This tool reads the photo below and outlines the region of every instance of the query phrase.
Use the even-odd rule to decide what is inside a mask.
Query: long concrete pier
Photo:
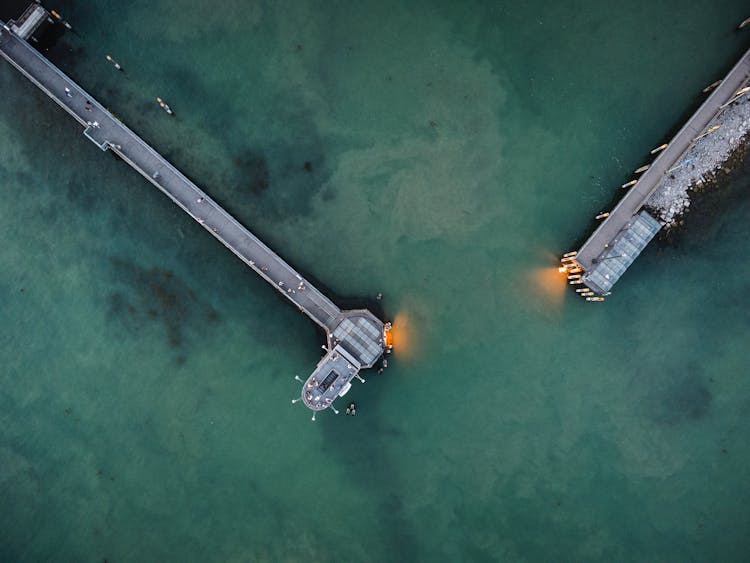
[[[334,399],[348,391],[351,381],[360,369],[372,367],[389,347],[387,343],[389,324],[385,324],[368,310],[342,310],[226,211],[206,193],[186,177],[155,150],[16,33],[13,29],[29,29],[29,26],[0,23],[0,54],[12,65],[74,118],[84,129],[84,135],[103,151],[111,150],[165,194],[205,229],[324,330],[327,338],[327,353],[302,387],[301,400],[314,411],[331,407]],[[330,380],[325,389],[319,389],[319,385],[326,377],[336,379],[335,384]],[[39,6],[31,12],[39,19]],[[341,358],[345,359],[342,369]]]
[[[679,163],[683,156],[701,137],[713,133],[709,125],[750,80],[750,50],[748,50],[698,109],[671,140],[594,232],[576,252],[564,257],[562,267],[575,276],[580,273],[581,280],[594,294],[605,295],[661,227],[655,219],[642,209],[669,172]]]

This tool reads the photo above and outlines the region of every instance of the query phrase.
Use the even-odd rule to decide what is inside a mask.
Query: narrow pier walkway
[[[563,259],[563,266],[570,271],[582,271],[582,282],[594,292],[600,295],[606,294],[619,277],[656,233],[652,228],[655,219],[641,210],[665,177],[679,162],[686,151],[702,136],[708,133],[709,125],[750,79],[750,51],[749,49],[698,109],[685,124],[605,219],[574,255]],[[645,243],[632,248],[633,252],[621,254],[612,251],[616,241],[628,238],[628,229],[639,228],[645,223],[649,224],[647,241],[641,234],[637,238]],[[608,271],[597,276],[597,268]],[[604,287],[597,284],[597,279]]]
[[[288,264],[143,140],[116,118],[103,106],[12,30],[20,28],[11,21],[9,26],[0,21],[0,54],[10,63],[73,117],[84,129],[84,135],[101,149],[113,151],[171,199],[197,222],[322,328],[326,331],[328,351],[304,387],[301,398],[312,397],[306,404],[315,411],[328,407],[336,396],[329,392],[322,402],[314,400],[309,382],[316,379],[316,374],[336,366],[343,354],[348,359],[348,366],[341,375],[337,388],[343,389],[361,368],[371,368],[388,348],[386,344],[386,325],[368,310],[343,311]],[[37,10],[47,11],[33,3],[34,18],[43,17]]]

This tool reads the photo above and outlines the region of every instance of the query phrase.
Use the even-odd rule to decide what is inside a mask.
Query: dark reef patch
[[[326,187],[321,194],[321,199],[325,202],[329,202],[335,199],[336,198],[336,194],[335,190],[330,187]]]
[[[269,172],[266,160],[261,152],[247,150],[235,157],[233,163],[236,169],[238,175],[242,180],[240,187],[247,190],[251,193],[257,195],[269,187]]]
[[[68,202],[77,209],[85,209],[90,212],[101,207],[103,203],[108,205],[109,201],[101,197],[102,191],[102,182],[99,180],[79,171],[75,171],[67,181],[61,183],[61,187]]]
[[[696,367],[690,365],[686,370],[674,374],[673,378],[660,390],[652,397],[651,406],[651,415],[654,421],[660,424],[671,425],[683,422],[700,420],[708,413],[712,400],[712,394]]]
[[[312,201],[325,184],[330,176],[319,148],[320,143],[297,141],[291,145],[279,140],[275,141],[270,140],[262,146],[248,146],[236,153],[236,148],[228,150],[235,153],[231,161],[231,168],[225,172],[220,180],[212,184],[225,190],[232,190],[220,196],[233,207],[238,204],[244,207],[251,207],[253,211],[273,221],[285,220],[291,217],[308,215],[312,210]]]
[[[119,258],[112,258],[111,262],[114,270],[114,276],[123,287],[110,293],[108,297],[108,318],[122,323],[130,330],[135,332],[146,323],[157,321],[163,323],[168,344],[173,348],[181,349],[186,341],[183,327],[190,323],[216,323],[220,318],[219,314],[213,306],[200,300],[195,292],[171,271],[158,267],[144,268],[133,263]],[[184,363],[186,359],[184,349],[177,357],[178,365]]]

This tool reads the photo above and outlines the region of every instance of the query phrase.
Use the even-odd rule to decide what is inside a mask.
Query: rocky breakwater
[[[707,128],[708,133],[697,141],[686,151],[657,188],[646,204],[648,211],[669,229],[680,223],[682,217],[690,206],[692,194],[708,186],[716,184],[718,177],[723,173],[728,173],[731,161],[745,154],[750,138],[750,92],[724,109]]]

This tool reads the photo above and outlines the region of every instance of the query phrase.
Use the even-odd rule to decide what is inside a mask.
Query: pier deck
[[[672,139],[649,167],[623,197],[606,218],[580,248],[575,256],[575,262],[586,273],[583,277],[584,282],[593,275],[595,270],[599,267],[610,269],[615,265],[611,262],[605,265],[605,260],[612,260],[611,247],[616,239],[621,240],[631,226],[639,223],[636,216],[662,182],[666,174],[678,164],[684,154],[693,144],[697,138],[707,132],[709,126],[722,109],[750,79],[750,50],[748,50],[698,109]],[[617,277],[629,266],[635,256],[626,256]],[[603,293],[600,287],[593,283],[588,286],[597,293]]]
[[[23,39],[14,33],[10,27],[0,22],[0,54],[10,63],[73,117],[84,129],[84,135],[102,150],[111,150],[158,188],[205,229],[322,328],[326,331],[328,354],[322,359],[335,365],[340,354],[333,351],[338,345],[357,362],[354,374],[361,368],[372,367],[386,349],[383,322],[367,310],[343,311],[233,217],[208,195],[179,171],[155,150]],[[349,371],[337,382],[341,387],[353,378]]]

